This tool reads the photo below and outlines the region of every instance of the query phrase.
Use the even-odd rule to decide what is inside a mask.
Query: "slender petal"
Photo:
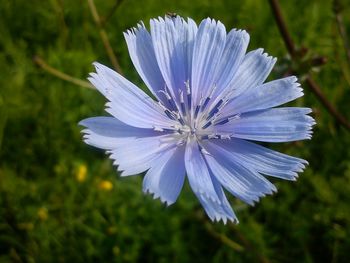
[[[151,36],[143,24],[138,25],[138,27],[127,31],[124,35],[128,48],[131,59],[137,71],[144,82],[155,97],[166,105],[167,103],[165,95],[161,92],[164,88],[165,82],[160,71],[155,55]]]
[[[138,128],[131,126],[127,125],[115,118],[111,117],[93,117],[82,120],[78,124],[86,127],[93,132],[103,136],[110,137],[137,137],[154,136],[162,134],[152,129],[146,129]]]
[[[219,61],[219,64],[217,72],[217,88],[214,93],[212,97],[217,97],[227,88],[233,85],[234,78],[243,59],[245,55],[246,50],[249,43],[249,35],[246,31],[233,29],[228,34],[226,38],[226,43],[223,51],[222,56]]]
[[[199,146],[195,140],[190,138],[187,143],[186,147],[185,156],[185,162],[186,170],[189,182],[192,189],[203,206],[206,212],[212,221],[216,220],[218,221],[223,220],[224,224],[228,220],[233,221],[238,221],[232,209],[227,200],[222,188],[212,173],[208,168]]]
[[[197,106],[201,98],[209,95],[211,89],[215,88],[217,71],[220,65],[220,59],[225,48],[226,36],[226,31],[224,25],[208,18],[202,21],[199,27],[194,44],[193,60],[192,65],[192,100]]]
[[[221,219],[226,225],[227,220],[237,223],[239,222],[227,199],[221,186],[217,179],[211,174],[211,179],[215,190],[217,194],[220,201],[220,203],[215,202],[211,199],[206,196],[207,195],[199,194],[197,193],[196,195],[198,199],[204,208],[207,214],[212,221],[217,221],[218,223]]]
[[[234,195],[249,204],[253,204],[254,201],[258,201],[259,198],[267,194],[271,194],[277,190],[274,185],[269,182],[269,181],[254,170],[251,170],[241,164],[241,160],[227,150],[219,146],[212,142],[208,141],[203,144],[208,153],[205,157],[215,176],[224,187]]]
[[[311,139],[311,128],[315,123],[314,119],[306,114],[310,113],[312,109],[306,108],[299,108],[288,107],[284,108],[276,108],[251,112],[242,114],[234,120],[223,125],[216,126],[219,133],[230,133],[233,137],[251,140],[269,142],[286,142],[307,139]]]
[[[258,49],[249,52],[246,54],[236,74],[234,79],[231,81],[232,85],[227,91],[232,93],[231,97],[235,97],[244,92],[250,89],[262,84],[266,79],[270,73],[276,61],[276,59],[267,55],[266,53],[263,53],[263,49]]]
[[[284,104],[302,96],[303,96],[302,88],[301,88],[299,83],[297,83],[297,78],[293,76],[286,78],[275,80],[256,87],[251,89],[237,97],[234,98],[223,108],[222,113],[223,116],[259,110],[266,109]]]
[[[165,19],[160,18],[151,20],[151,32],[155,55],[157,59],[159,67],[165,81],[166,86],[170,89],[171,96],[176,100],[178,105],[180,105],[179,90],[186,91],[185,83],[189,78],[189,68],[191,67],[190,60],[187,58],[192,56],[193,46],[193,40],[197,30],[193,21],[189,20],[189,23],[179,17],[172,19],[166,17]]]
[[[194,46],[194,43],[198,29],[196,23],[191,19],[189,17],[187,23],[188,27],[187,31],[183,38],[185,43],[182,43],[186,49],[187,55],[187,64],[186,73],[187,73],[186,77],[189,82],[190,83],[191,83],[192,77],[192,62]]]
[[[170,120],[158,105],[146,94],[130,82],[114,71],[98,63],[95,63],[97,74],[93,73],[89,79],[94,86],[111,102],[107,104],[108,108],[107,111],[121,121],[129,125],[142,128],[168,127],[177,123],[171,120]]]
[[[131,141],[135,138],[157,136],[164,135],[159,132],[155,131],[151,129],[143,129],[137,128],[127,125],[115,118],[111,117],[92,117],[83,120],[78,124],[87,127],[82,131],[85,133],[84,138],[86,143],[99,148],[109,150],[115,148],[119,145],[127,140]]]
[[[185,162],[186,170],[189,182],[192,189],[195,193],[201,195],[205,196],[215,202],[220,204],[220,201],[214,188],[211,178],[210,174],[206,166],[205,161],[203,157],[196,139],[189,137],[187,142],[185,154]]]
[[[178,36],[176,49],[181,55],[180,68],[183,64],[184,70],[184,77],[182,78],[177,77],[178,79],[177,81],[178,85],[183,86],[183,81],[187,81],[191,79],[192,65],[192,59],[194,47],[194,43],[197,32],[197,24],[191,19],[189,17],[186,23],[183,19],[178,16],[173,19],[174,26]]]
[[[110,151],[110,158],[114,160],[114,164],[119,166],[117,170],[123,171],[121,175],[126,176],[142,173],[158,163],[158,160],[162,155],[176,146],[175,142],[168,142],[168,139],[172,139],[167,135],[161,135],[163,136],[152,137],[138,138],[131,140],[125,140],[117,145],[117,147]]]
[[[241,160],[241,164],[251,170],[254,170],[260,173],[271,176],[287,180],[296,180],[298,172],[302,172],[305,167],[306,161],[302,159],[286,155],[269,149],[264,147],[244,140],[232,138],[231,140],[215,140],[215,144],[225,149],[237,157],[237,159]]]
[[[256,192],[250,188],[251,184],[245,180],[242,180],[240,176],[233,170],[232,172],[223,166],[215,159],[213,155],[205,155],[206,160],[211,169],[214,176],[219,181],[221,185],[233,195],[243,201],[251,205],[254,205],[254,202],[259,200],[260,196],[265,195],[262,193]]]
[[[149,192],[154,194],[154,198],[160,197],[161,201],[167,203],[167,205],[171,205],[175,202],[179,195],[183,186],[185,177],[184,150],[184,146],[180,146],[169,150],[160,156],[156,163],[149,169],[144,178],[143,183],[143,188],[144,192]]]

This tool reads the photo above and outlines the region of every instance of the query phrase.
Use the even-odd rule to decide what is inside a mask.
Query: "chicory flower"
[[[314,120],[308,114],[312,111],[308,108],[294,107],[275,107],[304,96],[295,76],[265,82],[277,60],[259,49],[247,52],[249,36],[246,31],[233,29],[227,33],[223,23],[209,18],[203,20],[198,27],[193,20],[177,16],[154,19],[150,20],[150,33],[142,23],[124,34],[133,64],[154,98],[148,95],[124,77],[103,65],[95,63],[96,73],[91,73],[89,80],[108,100],[106,111],[112,116],[108,117],[94,117],[83,120],[79,123],[86,127],[84,138],[87,144],[106,150],[121,172],[122,177],[146,172],[143,181],[143,190],[152,194],[168,205],[172,204],[177,200],[186,178],[211,220],[239,222],[226,197],[223,189],[245,202],[252,205],[263,196],[276,192],[276,187],[264,177],[269,176],[295,181],[299,172],[303,171],[307,161],[271,150],[253,142],[286,142],[310,139]]]

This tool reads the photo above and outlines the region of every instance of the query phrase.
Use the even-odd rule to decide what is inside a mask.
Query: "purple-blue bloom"
[[[95,63],[96,73],[91,73],[89,80],[108,100],[106,112],[111,113],[111,117],[94,117],[83,120],[79,123],[86,127],[84,138],[87,144],[106,150],[123,177],[146,172],[143,182],[143,191],[151,193],[169,206],[178,199],[186,177],[192,189],[211,220],[239,222],[225,195],[224,189],[241,200],[252,205],[263,196],[276,192],[276,187],[264,177],[270,176],[294,181],[303,170],[307,161],[271,150],[252,142],[287,142],[307,139],[311,139],[312,127],[315,123],[314,119],[308,115],[312,109],[297,107],[276,107],[303,96],[302,89],[295,76],[265,82],[277,59],[265,54],[261,48],[246,53],[250,37],[246,31],[233,29],[227,33],[223,23],[209,18],[204,20],[198,25],[191,19],[185,20],[179,16],[154,19],[150,20],[150,34],[142,23],[124,34],[132,61],[137,71],[155,99],[153,99],[124,77],[103,65]]]

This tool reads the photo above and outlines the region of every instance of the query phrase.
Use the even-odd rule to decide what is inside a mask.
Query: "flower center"
[[[195,102],[192,99],[191,88],[190,90],[189,81],[187,81],[184,88],[175,93],[166,86],[160,92],[164,95],[164,99],[159,104],[162,108],[164,112],[169,118],[178,122],[178,125],[174,125],[171,129],[174,133],[174,136],[182,140],[187,139],[188,136],[196,136],[197,140],[218,138],[223,139],[229,139],[232,134],[222,133],[218,132],[216,126],[223,125],[236,119],[239,118],[239,114],[224,117],[219,114],[229,100],[230,94],[220,94],[220,97],[213,97],[214,92],[216,89],[215,85],[207,95],[200,97],[199,101]]]

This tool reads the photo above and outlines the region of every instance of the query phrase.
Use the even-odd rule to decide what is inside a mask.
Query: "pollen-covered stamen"
[[[211,155],[203,146],[199,145],[199,148],[202,154]]]
[[[173,120],[177,120],[177,117],[175,113],[171,111],[167,108],[159,101],[158,104],[162,109],[165,114],[171,119]]]
[[[207,97],[204,102],[204,103],[201,108],[201,112],[203,112],[207,106],[209,102],[211,99],[211,97]]]
[[[164,132],[163,131],[165,130],[163,128],[155,126],[153,126],[153,130],[156,131]]]
[[[209,92],[209,94],[206,98],[204,103],[201,109],[201,113],[202,112],[206,109],[209,104],[209,103],[212,99],[213,95],[217,88],[216,84],[215,86],[214,84],[213,86]]]
[[[161,106],[164,112],[170,119],[179,121],[181,125],[185,125],[185,120],[184,122],[183,116],[186,116],[186,108],[185,106],[183,92],[179,89],[180,105],[176,105],[178,104],[171,95],[169,90],[165,85],[164,90],[158,91],[165,95],[168,103],[170,107],[170,109],[167,108],[159,102],[158,104]]]
[[[232,135],[226,134],[217,135],[219,136],[219,139],[229,139],[230,140]]]
[[[210,125],[211,127],[212,122],[210,121],[208,122],[203,126],[202,125],[202,129],[205,129],[209,127]]]
[[[166,97],[167,101],[171,108],[171,110],[176,110],[177,108],[176,104],[174,100],[170,94],[166,91],[166,87],[165,86],[165,90],[160,90],[159,92],[164,94]]]
[[[183,91],[179,91],[180,93],[180,105],[181,111],[184,117],[186,117],[187,113],[185,105]]]
[[[221,134],[216,132],[212,132],[212,133],[201,135],[197,137],[201,140],[220,139],[231,139],[232,135],[232,134],[223,133]]]
[[[185,123],[180,113],[176,112],[175,113],[173,112],[175,115],[176,113],[177,120],[182,124],[180,125],[185,125]]]
[[[229,117],[222,118],[214,122],[214,126],[218,125],[222,125],[232,121],[235,120],[239,119],[240,118],[240,114],[234,114],[236,115],[227,116]]]
[[[177,119],[175,115],[174,117],[174,114],[170,111],[167,109],[164,111],[165,113],[170,119],[175,120]]]
[[[192,102],[191,91],[189,83],[189,81],[188,79],[185,83],[186,90],[187,94],[187,106],[189,111],[191,110],[192,104],[191,106]]]
[[[196,119],[197,118],[201,108],[203,101],[203,97],[201,97],[198,105],[196,106],[194,114],[194,119]]]
[[[224,124],[235,119],[239,118],[239,114],[237,114],[223,118],[220,118],[221,114],[220,112],[222,108],[226,105],[228,101],[223,99],[221,99],[215,104],[216,105],[212,107],[207,115],[203,114],[202,117],[201,123],[203,124],[203,120],[205,120],[205,124],[201,127],[203,130],[206,129],[211,126],[220,125]]]
[[[207,116],[206,120],[210,120],[215,114],[219,112],[219,111],[222,107],[221,106],[223,105],[224,101],[223,99],[220,99],[216,104],[209,112],[208,116]]]
[[[215,123],[217,118],[219,118],[220,114],[220,109],[208,120],[206,120],[206,124],[202,126],[202,129],[205,129],[209,127]]]

